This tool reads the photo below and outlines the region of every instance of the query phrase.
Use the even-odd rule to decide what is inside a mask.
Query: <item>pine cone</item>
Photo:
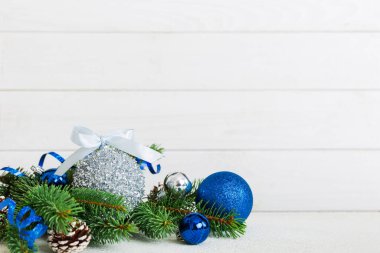
[[[48,243],[51,248],[53,252],[62,253],[77,253],[83,251],[88,245],[91,239],[90,231],[91,231],[85,222],[79,220],[71,223],[70,226],[71,228],[68,234],[64,235],[65,234],[56,233],[55,231],[51,230],[48,231],[49,236],[48,237]]]
[[[152,190],[151,190],[149,195],[148,198],[149,201],[157,202],[159,199],[165,196],[165,192],[164,185],[162,183],[158,183],[158,186],[154,186]]]

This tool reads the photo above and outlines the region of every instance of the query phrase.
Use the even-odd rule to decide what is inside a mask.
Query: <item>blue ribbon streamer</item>
[[[43,154],[40,159],[39,161],[39,165],[42,169],[46,156],[49,155],[50,155],[55,158],[60,162],[62,163],[66,160],[64,158],[55,152],[49,152],[44,154]]]
[[[146,168],[148,168],[151,173],[154,174],[158,174],[161,170],[161,166],[159,163],[157,166],[157,170],[155,170],[152,164],[143,160],[142,160],[138,158],[136,158],[137,163],[140,165],[140,169],[143,170]]]
[[[68,179],[66,174],[65,174],[61,176],[54,174],[57,170],[56,168],[52,168],[45,171],[41,174],[41,180],[43,181],[47,181],[49,185],[50,184],[59,185],[65,185],[68,183]],[[46,156],[49,155],[53,157],[61,163],[62,163],[66,160],[56,152],[50,152],[42,155],[39,161],[39,165],[42,169],[44,164]]]
[[[18,170],[10,167],[5,167],[0,170],[6,171],[14,175],[15,176],[20,177],[25,176],[25,174]]]
[[[15,201],[9,198],[8,198],[1,202],[0,203],[0,210],[6,207],[8,208],[7,213],[8,211],[7,217],[10,224],[18,229],[19,237],[27,242],[29,248],[32,249],[34,248],[34,243],[36,239],[44,235],[47,231],[48,227],[42,223],[43,221],[42,217],[36,215],[35,211],[28,206],[23,207],[18,213],[15,220],[14,216],[16,205]],[[31,224],[36,224],[30,229],[25,229],[33,225]]]

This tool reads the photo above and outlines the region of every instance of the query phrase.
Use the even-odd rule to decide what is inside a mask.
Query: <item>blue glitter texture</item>
[[[210,226],[209,222],[207,218],[201,214],[197,213],[191,213],[187,215],[181,220],[181,221],[179,225],[179,231],[182,238],[185,242],[192,245],[196,245],[201,243],[206,240],[210,232]]]
[[[202,200],[205,203],[207,203],[207,207],[210,207],[214,205],[215,208],[223,208],[226,214],[232,211],[237,214],[234,218],[239,218],[245,220],[250,214],[252,210],[253,204],[253,194],[247,182],[243,178],[236,174],[231,172],[224,171],[215,173],[207,177],[201,184],[198,189],[196,201],[198,202]]]

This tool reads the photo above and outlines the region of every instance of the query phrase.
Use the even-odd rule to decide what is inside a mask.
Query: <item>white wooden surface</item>
[[[209,238],[204,243],[197,246],[192,246],[186,245],[178,241],[174,238],[156,242],[140,238],[131,240],[123,243],[95,248],[89,248],[84,252],[91,253],[113,252],[115,253],[130,252],[152,253],[163,252],[194,253],[206,253],[210,252],[227,253],[239,253],[243,252],[250,253],[256,252],[275,253],[311,253],[332,252],[355,253],[362,252],[371,253],[375,253],[379,252],[379,243],[378,236],[380,232],[380,213],[254,213],[252,218],[248,220],[248,229],[246,235],[236,240],[230,239],[223,239]],[[39,242],[41,253],[46,253],[51,252],[45,242],[41,240]],[[5,253],[9,253],[5,247],[0,245],[0,252]]]
[[[130,31],[135,32],[179,32],[183,31],[198,32],[212,32],[227,31],[232,32],[251,31],[371,31],[380,29],[380,18],[378,14],[379,2],[375,0],[351,0],[347,1],[333,0],[268,0],[264,1],[256,0],[237,0],[233,1],[221,0],[158,0],[111,0],[67,0],[63,2],[58,0],[40,0],[36,1],[22,0],[15,0],[11,1],[2,1],[0,11],[0,31],[42,31],[111,32],[115,31],[120,32]]]
[[[255,213],[245,237],[236,241],[211,239],[199,247],[184,246],[172,240],[156,243],[134,240],[128,243],[87,251],[92,252],[121,252],[130,249],[141,252],[156,252],[162,249],[179,252],[324,252],[378,252],[380,196],[380,113],[380,50],[380,2],[372,0],[308,0],[304,1],[216,0],[68,0],[64,1],[50,0],[0,1],[0,162],[4,165],[33,165],[43,152],[55,150],[67,155],[76,148],[68,139],[72,125],[82,124],[100,131],[123,127],[135,127],[138,140],[147,144],[154,142],[162,143],[168,149],[162,176],[147,176],[147,189],[171,171],[183,171],[193,178],[204,177],[218,170],[233,170],[247,179],[255,193]]]
[[[179,170],[185,171],[192,177],[203,177],[217,170],[234,170],[243,175],[255,189],[257,210],[265,211],[314,210],[380,210],[380,190],[376,183],[380,178],[377,168],[380,147],[379,84],[380,51],[379,20],[376,9],[380,4],[375,1],[258,1],[163,1],[114,1],[110,4],[100,0],[64,1],[21,1],[0,2],[0,159],[4,165],[26,165],[35,162],[41,153],[55,149],[67,155],[76,148],[68,139],[73,124],[84,124],[99,131],[130,126],[136,129],[138,140],[147,144],[154,142],[162,143],[169,151],[164,172]],[[153,177],[148,177],[148,186],[157,180]]]
[[[145,143],[160,142],[168,149],[183,150],[277,150],[380,149],[380,115],[378,111],[380,104],[380,92],[365,91],[339,92],[285,92],[281,91],[261,92],[246,92],[242,91],[226,92],[161,92],[157,91],[143,92],[122,92],[118,91],[102,92],[80,92],[76,91],[62,92],[0,92],[1,120],[0,130],[1,134],[0,149],[5,150],[20,150],[72,149],[76,147],[70,140],[71,127],[76,124],[83,124],[100,131],[128,126],[132,126],[137,130],[136,135],[139,141]]]
[[[36,33],[32,32],[22,33],[8,33],[0,33],[0,42],[1,90],[107,90],[111,89],[122,90],[201,90],[205,91],[226,90],[315,90],[380,89],[380,77],[378,73],[380,66],[380,33],[193,33]]]

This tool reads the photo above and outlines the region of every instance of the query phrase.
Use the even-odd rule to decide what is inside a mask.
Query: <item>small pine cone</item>
[[[162,183],[158,183],[158,186],[154,186],[152,190],[150,191],[150,195],[148,197],[149,200],[155,202],[159,200],[161,198],[165,196],[165,192],[164,185]]]
[[[56,233],[55,231],[51,230],[48,231],[48,243],[51,248],[53,252],[62,253],[75,253],[82,252],[88,245],[91,239],[90,231],[91,231],[85,222],[78,220],[71,223],[70,226],[71,228],[68,234],[64,235],[65,234]]]

